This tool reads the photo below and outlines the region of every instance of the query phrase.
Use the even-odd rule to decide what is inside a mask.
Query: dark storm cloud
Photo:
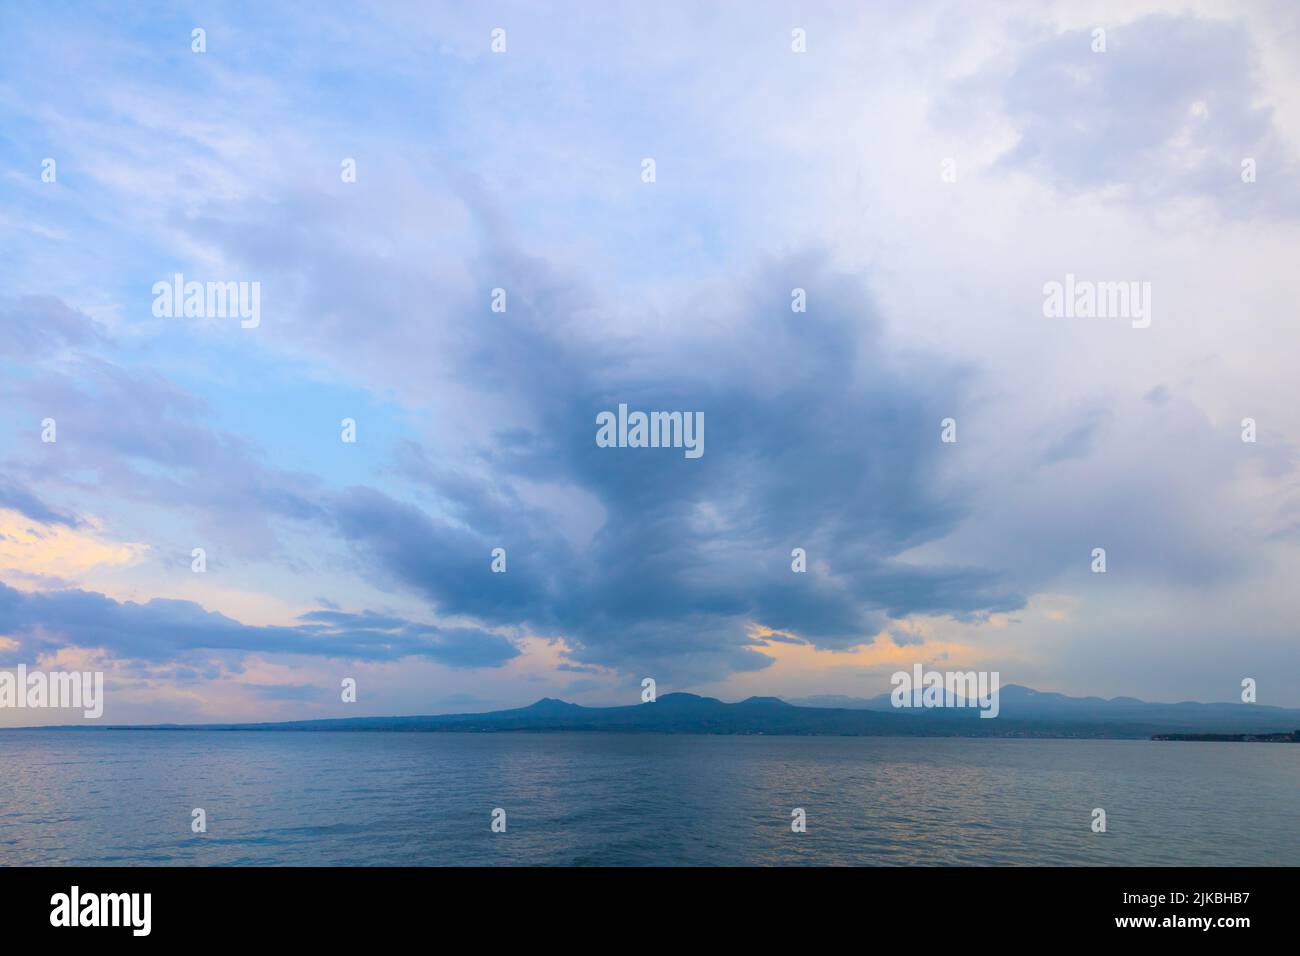
[[[963,495],[941,482],[940,420],[957,409],[971,371],[929,355],[900,356],[887,349],[869,292],[861,279],[835,275],[816,252],[774,261],[731,291],[729,300],[684,324],[603,318],[604,298],[516,245],[489,189],[469,174],[432,186],[457,192],[482,246],[462,280],[443,288],[429,279],[427,263],[357,247],[350,239],[384,211],[360,205],[337,208],[305,193],[282,200],[296,210],[290,221],[328,225],[269,233],[284,217],[252,209],[210,210],[190,223],[234,260],[255,263],[280,284],[311,290],[299,317],[286,316],[279,328],[331,355],[346,346],[348,371],[402,384],[478,433],[470,449],[447,451],[405,442],[398,450],[395,470],[420,491],[419,505],[392,491],[359,486],[321,500],[332,528],[360,551],[377,584],[399,583],[430,601],[439,613],[569,638],[577,660],[700,678],[767,665],[749,632],[754,624],[780,627],[825,647],[867,642],[894,614],[927,613],[975,616],[1020,605],[1023,597],[983,568],[915,568],[897,560],[908,549],[943,536],[963,515]],[[595,446],[595,417],[625,401],[633,409],[703,412],[706,455],[691,461],[675,450],[602,449]],[[579,518],[520,490],[540,485],[579,493]],[[483,397],[495,415],[449,404],[442,398],[451,390]],[[496,285],[509,291],[507,312],[486,314],[483,296]],[[809,573],[791,573],[791,549],[807,549]],[[809,312],[790,311],[793,287],[808,290]],[[490,553],[505,547],[509,571],[491,574]],[[588,541],[566,533],[575,522],[595,528]]]
[[[814,254],[771,264],[748,287],[725,322],[686,339],[633,338],[621,351],[599,341],[582,348],[564,331],[563,310],[582,298],[533,259],[506,257],[492,272],[510,275],[515,307],[466,343],[472,367],[493,370],[492,384],[534,415],[530,427],[486,435],[482,452],[491,477],[476,481],[434,466],[426,450],[406,446],[399,456],[404,474],[435,492],[440,517],[371,489],[352,488],[332,505],[337,528],[383,570],[434,602],[440,613],[526,627],[571,640],[578,661],[699,678],[765,666],[770,659],[754,651],[751,624],[783,629],[825,648],[868,642],[893,617],[917,613],[974,616],[1021,607],[1023,598],[983,568],[917,568],[896,560],[902,551],[944,535],[962,515],[962,501],[939,480],[947,447],[939,442],[940,420],[959,406],[966,371],[930,358],[895,356],[885,348],[868,290],[855,278],[836,275]],[[706,425],[704,456],[690,461],[677,449],[609,449],[595,445],[596,415],[622,402],[634,409],[703,411]],[[508,489],[513,481],[556,481],[578,488],[600,508],[603,520],[587,547],[576,547],[556,531],[545,508],[526,507]],[[504,545],[510,557],[506,575],[489,572],[489,552]],[[791,312],[790,289],[808,289],[809,312]],[[791,572],[791,549],[808,551],[809,573]]]

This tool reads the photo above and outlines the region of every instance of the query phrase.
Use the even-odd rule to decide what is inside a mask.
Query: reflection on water
[[[1300,745],[1111,741],[667,736],[663,735],[23,731],[0,734],[0,864],[448,865],[469,864],[819,864],[1300,865]],[[1093,807],[1106,809],[1108,833],[1095,835],[1090,828]],[[208,833],[191,834],[191,809],[206,809]],[[807,810],[807,833],[790,832],[791,809]],[[494,807],[507,809],[507,833],[490,832]]]

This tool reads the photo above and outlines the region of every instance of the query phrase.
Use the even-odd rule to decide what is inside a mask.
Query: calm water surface
[[[437,865],[489,864],[606,865],[900,864],[1211,865],[1300,864],[1300,746],[1122,741],[770,737],[575,734],[305,733],[119,731],[0,731],[0,864]],[[789,812],[797,806],[807,810],[808,832],[792,834]],[[190,833],[191,809],[207,811],[208,833]],[[1090,832],[1092,808],[1106,809],[1108,833]],[[507,809],[507,833],[490,832],[491,812]]]

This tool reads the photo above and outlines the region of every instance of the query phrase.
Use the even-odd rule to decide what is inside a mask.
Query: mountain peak
[[[656,698],[656,702],[660,704],[697,706],[704,705],[714,705],[722,703],[717,698],[707,697],[685,692],[674,692],[660,695]]]
[[[518,709],[532,713],[550,713],[574,711],[583,709],[580,705],[554,698],[544,697],[532,704]]]

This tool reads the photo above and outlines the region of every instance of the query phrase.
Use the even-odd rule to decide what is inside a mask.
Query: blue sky
[[[478,4],[6,6],[0,36],[0,664],[104,669],[107,720],[227,720],[496,708],[552,695],[591,704],[639,701],[640,681],[723,696],[880,693],[911,664],[1000,670],[1004,685],[1159,700],[1235,699],[1242,677],[1257,678],[1261,703],[1300,705],[1294,588],[1300,529],[1294,372],[1300,165],[1300,13],[1287,3],[1012,3],[978,11],[965,4],[633,6]],[[707,453],[596,447],[595,415],[618,406],[704,412]],[[1043,287],[1066,278],[1150,282],[1153,320],[1043,317]],[[262,321],[153,315],[153,286],[180,271],[188,280],[260,283]],[[342,678],[358,680],[358,703],[339,701]],[[808,573],[791,572],[791,549],[807,550]],[[507,549],[507,573],[490,572],[494,547]],[[340,441],[341,419],[357,421],[357,443]],[[1107,549],[1107,574],[1090,571],[1095,547]],[[946,417],[957,420],[958,442],[939,441]],[[57,420],[58,442],[40,441],[44,418]],[[807,290],[807,312],[791,311],[793,288]],[[191,52],[192,29],[206,30],[206,53]],[[506,289],[507,311],[491,311],[492,289]]]

